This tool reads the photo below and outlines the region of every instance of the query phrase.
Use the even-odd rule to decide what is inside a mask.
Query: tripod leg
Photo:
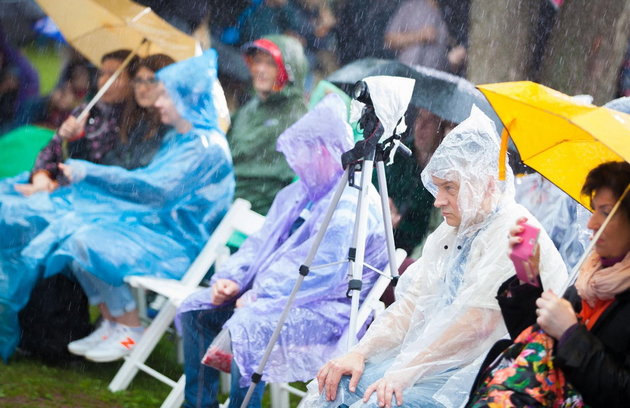
[[[381,200],[382,210],[385,230],[388,256],[390,273],[392,277],[392,281],[395,287],[399,276],[396,264],[395,247],[395,243],[393,235],[393,230],[391,218],[391,213],[389,209],[388,190],[385,175],[385,167],[382,160],[376,160],[376,168],[379,192]]]
[[[310,249],[304,264],[300,266],[299,276],[294,286],[267,346],[257,370],[253,373],[251,378],[252,382],[249,387],[246,395],[241,405],[241,408],[246,408],[250,401],[256,386],[262,380],[262,373],[281,331],[296,296],[299,291],[304,279],[309,274],[309,269],[326,231],[342,194],[346,187],[350,171],[354,171],[349,167],[340,180],[323,220],[322,224],[318,232]]]
[[[357,320],[358,314],[365,254],[365,245],[367,237],[368,211],[368,194],[372,176],[373,166],[373,160],[364,160],[362,166],[361,185],[355,218],[355,222],[352,241],[349,256],[349,268],[352,278],[349,284],[349,292],[351,296],[351,307],[348,337],[348,350],[356,343],[357,325]]]

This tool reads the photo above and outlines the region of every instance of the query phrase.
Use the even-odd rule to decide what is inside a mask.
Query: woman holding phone
[[[499,290],[498,298],[506,324],[513,340],[523,330],[534,323],[538,324],[546,334],[555,339],[554,354],[554,365],[563,372],[567,384],[580,394],[584,404],[593,407],[625,407],[630,399],[630,302],[630,195],[626,195],[581,268],[575,285],[569,288],[563,298],[551,290],[530,285],[518,280],[516,276],[505,282]],[[630,183],[630,164],[626,162],[610,162],[598,166],[589,173],[583,186],[582,193],[590,197],[593,212],[586,226],[595,233],[601,228],[605,220]],[[524,403],[521,395],[517,401],[511,391],[494,389],[482,386],[473,388],[473,396],[468,406],[486,406],[501,398],[517,406]],[[521,243],[524,218],[510,232],[509,243],[512,248]],[[538,277],[538,260],[535,253],[529,259],[529,266],[534,274]],[[497,343],[494,350],[503,351],[506,345]],[[490,353],[486,361],[493,361],[497,351]],[[523,374],[516,373],[506,381],[516,381],[515,377]],[[488,374],[483,368],[481,377],[488,378]]]

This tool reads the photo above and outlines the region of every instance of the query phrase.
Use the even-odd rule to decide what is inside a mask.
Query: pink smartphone
[[[511,252],[510,257],[515,267],[518,279],[531,285],[538,287],[539,283],[537,276],[533,276],[529,265],[527,261],[533,254],[540,231],[539,229],[526,223],[520,224],[524,228],[523,232],[519,234],[523,241],[513,247]]]

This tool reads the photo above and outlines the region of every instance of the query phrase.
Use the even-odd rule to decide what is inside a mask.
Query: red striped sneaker
[[[109,362],[117,360],[130,353],[132,349],[141,339],[143,332],[143,328],[134,328],[117,323],[115,331],[105,340],[99,343],[85,353],[85,358],[92,361],[99,362]]]
[[[86,337],[69,343],[67,347],[70,353],[82,356],[86,354],[86,352],[93,348],[99,343],[106,340],[114,331],[117,323],[103,319],[95,331]]]

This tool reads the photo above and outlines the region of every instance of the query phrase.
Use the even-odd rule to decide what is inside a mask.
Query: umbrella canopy
[[[333,73],[326,79],[346,91],[350,91],[353,85],[358,81],[370,76],[395,76],[415,79],[415,85],[410,104],[426,109],[439,116],[454,123],[460,123],[469,116],[473,104],[477,105],[480,109],[494,121],[500,131],[501,122],[481,93],[466,79],[437,70],[420,66],[411,67],[394,60],[368,58],[355,61],[345,66]]]
[[[146,39],[145,45],[139,49],[138,53],[141,57],[159,53],[167,54],[176,60],[182,60],[201,53],[196,40],[173,27],[154,13],[150,8],[139,5],[129,0],[36,0],[42,9],[50,16],[61,31],[67,42],[98,67],[102,56],[110,52],[121,49],[135,50]]]
[[[524,163],[531,167],[586,207],[590,208],[589,198],[581,195],[580,191],[588,172],[600,164],[609,161],[630,161],[630,115],[606,108],[579,103],[569,96],[537,83],[523,81],[481,85],[477,86],[488,100],[501,120],[517,148]]]

